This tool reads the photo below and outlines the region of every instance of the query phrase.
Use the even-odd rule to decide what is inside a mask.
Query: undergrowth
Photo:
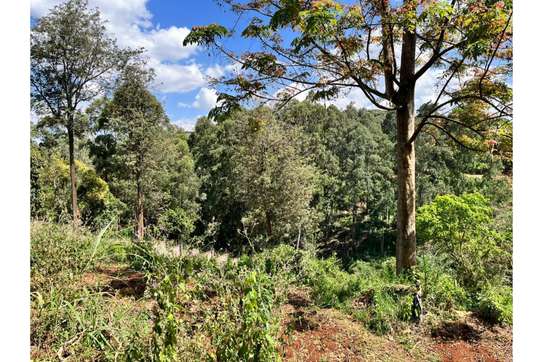
[[[83,229],[75,232],[68,226],[44,223],[33,223],[31,249],[31,302],[32,312],[31,341],[34,360],[52,360],[74,356],[79,360],[171,361],[199,360],[234,361],[278,361],[280,346],[278,307],[287,302],[287,290],[294,288],[310,289],[311,303],[322,308],[337,308],[351,315],[374,333],[380,335],[402,330],[411,323],[411,304],[416,279],[421,283],[425,315],[444,319],[459,310],[474,311],[488,322],[512,324],[512,293],[510,287],[498,285],[481,287],[477,290],[467,288],[456,279],[454,271],[447,268],[437,255],[427,253],[419,257],[418,266],[410,273],[396,277],[394,258],[354,262],[345,270],[336,257],[318,258],[314,251],[298,250],[284,244],[252,255],[219,258],[215,255],[187,252],[176,255],[157,251],[153,242],[134,243],[113,232],[104,232],[99,238]],[[98,282],[90,283],[84,279],[101,272],[103,265],[111,265],[130,273],[139,273],[146,289],[142,295],[131,294],[125,295]]]

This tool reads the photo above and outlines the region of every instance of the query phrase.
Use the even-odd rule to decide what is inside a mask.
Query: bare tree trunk
[[[415,151],[414,144],[406,144],[410,137],[414,129],[414,115],[410,115],[411,112],[397,111],[397,169],[398,194],[397,205],[397,227],[396,262],[397,273],[416,265],[416,242],[415,219]]]
[[[144,237],[144,215],[143,198],[143,194],[141,185],[141,181],[138,177],[137,186],[137,190],[136,213],[136,238],[138,241],[142,241]]]
[[[415,220],[416,216],[415,203],[416,196],[415,181],[415,150],[414,143],[408,143],[415,129],[415,107],[414,103],[415,93],[415,81],[414,77],[415,67],[416,38],[414,33],[405,30],[402,42],[401,68],[400,72],[399,105],[396,113],[397,123],[397,141],[396,145],[397,159],[397,178],[398,188],[397,213],[396,270],[398,274],[416,264],[416,225]]]
[[[69,149],[69,165],[70,171],[71,193],[72,216],[73,226],[75,228],[79,227],[80,218],[80,214],[78,206],[77,193],[77,182],[76,173],[74,144],[75,142],[74,138],[73,123],[73,119],[68,121],[70,124],[67,128],[68,133]]]

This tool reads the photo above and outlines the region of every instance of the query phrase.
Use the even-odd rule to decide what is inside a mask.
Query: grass
[[[309,320],[329,309],[343,316],[344,325],[351,323],[350,332],[362,333],[363,327],[376,337],[388,334],[396,337],[399,348],[409,354],[420,353],[418,343],[411,333],[410,309],[415,277],[422,281],[426,314],[421,328],[432,326],[450,317],[460,309],[477,311],[498,323],[510,324],[511,290],[497,286],[473,295],[464,290],[446,270],[441,269],[434,258],[422,259],[414,273],[399,277],[395,275],[393,257],[370,262],[356,261],[346,271],[336,257],[320,259],[313,252],[299,250],[283,245],[252,255],[244,255],[238,258],[200,253],[158,251],[152,242],[135,244],[106,228],[97,237],[83,229],[74,233],[69,226],[34,222],[31,231],[31,342],[33,359],[46,361],[78,356],[78,360],[170,361],[175,360],[268,361],[279,360],[286,345],[281,333],[292,328],[316,328]],[[281,312],[285,305],[294,305],[293,322],[286,329]]]

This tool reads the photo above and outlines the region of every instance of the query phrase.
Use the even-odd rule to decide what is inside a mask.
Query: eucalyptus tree
[[[314,168],[309,165],[309,159],[301,155],[296,128],[286,129],[274,117],[271,109],[263,107],[250,111],[236,113],[236,120],[240,142],[234,153],[236,161],[234,165],[233,180],[236,184],[236,196],[245,203],[248,211],[243,219],[245,227],[267,236],[268,241],[277,242],[286,239],[290,241],[296,240],[296,246],[313,231],[314,216],[310,207],[316,177]]]
[[[126,182],[122,191],[135,197],[127,197],[133,200],[136,225],[134,234],[138,240],[142,240],[144,236],[144,196],[156,183],[153,172],[159,167],[161,135],[169,122],[161,104],[147,88],[152,80],[153,74],[141,64],[135,63],[126,66],[111,99],[104,108],[100,122],[101,136],[107,135],[113,140],[115,152],[110,156],[115,158],[114,164],[116,168],[113,172],[119,175],[119,179]]]
[[[511,119],[512,115],[512,100],[509,82],[512,69],[512,1],[480,0],[407,0],[401,1],[371,0],[343,3],[331,0],[306,1],[294,0],[259,0],[245,1],[223,0],[240,18],[234,27],[242,25],[241,37],[250,39],[254,50],[239,54],[228,49],[220,39],[234,35],[234,31],[217,24],[194,27],[184,41],[184,45],[196,43],[210,48],[240,67],[240,71],[216,80],[220,91],[218,107],[211,114],[217,116],[236,108],[242,103],[276,101],[283,103],[312,90],[314,98],[334,98],[354,88],[375,107],[396,113],[397,219],[396,265],[398,273],[416,264],[415,195],[415,141],[420,133],[429,127],[435,127],[460,144],[467,138],[456,136],[449,126],[460,124],[470,137],[485,137],[490,123]],[[417,122],[415,106],[416,87],[424,77],[430,78],[436,91],[430,106]],[[482,110],[481,118],[464,117],[452,111],[454,107],[472,105]]]
[[[90,101],[102,92],[115,71],[120,69],[134,52],[120,49],[108,34],[98,11],[89,9],[85,0],[70,0],[53,8],[48,15],[39,18],[31,31],[31,88],[32,104],[35,111],[44,116],[40,122],[41,126],[62,128],[68,139],[71,195],[71,205],[74,225],[78,224],[80,216],[77,200],[77,183],[75,161],[75,138],[85,130],[86,126],[81,110]]]
[[[236,185],[233,181],[236,162],[235,151],[241,141],[236,121],[233,117],[216,124],[207,117],[202,117],[196,123],[194,132],[190,136],[189,141],[195,164],[195,171],[201,181],[201,186],[200,190],[202,199],[200,220],[197,232],[204,234],[208,230],[213,230],[212,241],[217,249],[226,247],[232,249],[243,244],[237,231],[242,227],[241,220],[246,210],[244,203],[237,197]]]
[[[394,206],[390,204],[394,197],[393,184],[394,177],[393,170],[392,143],[381,129],[382,120],[385,116],[385,111],[357,109],[350,104],[343,112],[334,106],[327,107],[316,102],[306,100],[302,102],[292,101],[278,112],[278,118],[288,126],[292,125],[302,129],[303,152],[319,171],[319,186],[315,192],[313,204],[325,215],[321,224],[323,234],[329,238],[335,233],[336,237],[344,233],[343,228],[335,231],[338,218],[350,216],[352,221],[341,225],[350,225],[350,235],[354,242],[360,222],[364,220],[385,222],[387,212],[392,214]]]

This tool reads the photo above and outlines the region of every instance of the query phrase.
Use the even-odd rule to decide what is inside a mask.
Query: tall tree
[[[512,1],[480,0],[407,0],[395,2],[384,0],[363,0],[347,5],[331,0],[308,1],[292,0],[263,0],[240,2],[233,0],[222,0],[237,13],[250,17],[240,35],[260,43],[260,49],[238,55],[224,46],[220,39],[235,33],[218,24],[194,27],[184,41],[184,45],[196,43],[212,48],[242,68],[235,76],[218,79],[219,105],[211,114],[216,116],[239,107],[240,102],[268,101],[273,100],[284,103],[304,92],[313,91],[313,98],[331,98],[356,87],[375,107],[396,112],[397,213],[396,267],[398,273],[416,264],[415,195],[415,139],[425,127],[436,127],[457,142],[463,143],[450,129],[450,125],[461,125],[476,136],[485,136],[484,131],[493,120],[512,117],[512,99],[509,84],[512,65]],[[429,108],[417,123],[415,108],[415,87],[424,75],[434,78],[437,93]],[[451,110],[456,106],[476,101],[486,105],[484,121],[472,123],[456,116]]]
[[[236,126],[234,119],[227,119],[217,125],[206,117],[202,117],[196,123],[194,132],[190,135],[189,142],[195,163],[195,170],[201,181],[201,187],[200,191],[203,198],[200,221],[197,226],[197,232],[202,233],[213,228],[213,224],[217,226],[211,241],[216,248],[228,247],[233,249],[234,241],[238,241],[239,235],[236,230],[241,228],[241,219],[245,209],[244,205],[235,194],[235,185],[232,181],[235,162],[235,149],[240,142],[239,135],[235,130]]]
[[[105,108],[101,123],[102,134],[109,134],[113,137],[115,142],[116,172],[123,174],[123,179],[127,181],[127,192],[136,195],[133,199],[136,223],[135,236],[138,240],[142,240],[144,236],[144,197],[148,189],[154,185],[153,172],[158,166],[159,146],[161,133],[168,123],[165,113],[160,103],[147,88],[152,79],[152,73],[147,70],[140,64],[132,64],[125,67],[112,98]]]
[[[239,132],[241,141],[235,153],[234,179],[236,183],[236,196],[246,204],[248,211],[244,220],[256,231],[267,236],[268,241],[277,242],[285,238],[289,241],[296,240],[297,246],[311,231],[312,217],[310,205],[314,189],[315,173],[308,160],[301,155],[296,128],[287,129],[274,119],[271,109],[262,107],[248,112],[236,114]]]
[[[31,91],[33,107],[38,113],[48,115],[41,120],[42,126],[62,126],[68,138],[72,214],[74,226],[78,224],[80,219],[77,197],[77,184],[75,160],[75,138],[85,127],[81,113],[81,107],[104,90],[107,80],[111,78],[112,73],[122,67],[133,52],[119,49],[114,40],[108,36],[98,10],[89,10],[85,0],[70,0],[53,8],[49,14],[39,19],[31,33]]]

